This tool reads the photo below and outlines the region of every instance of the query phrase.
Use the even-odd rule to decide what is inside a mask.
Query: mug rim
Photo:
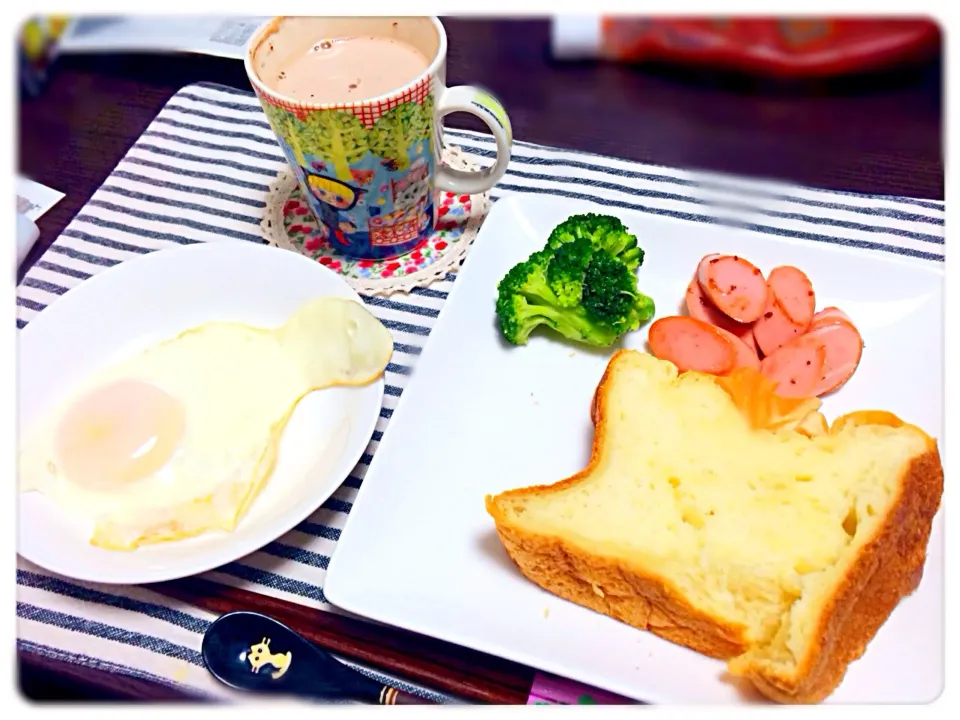
[[[438,34],[438,49],[426,69],[409,82],[380,95],[360,100],[345,102],[320,102],[300,101],[269,88],[259,77],[253,68],[253,58],[255,52],[272,26],[294,16],[276,16],[267,20],[258,27],[248,42],[244,58],[244,65],[248,79],[258,94],[266,96],[284,106],[306,110],[315,111],[352,108],[360,108],[367,105],[376,105],[411,91],[423,82],[437,73],[446,55],[447,47],[447,38],[445,30],[438,16],[421,16],[431,22]],[[410,19],[410,16],[396,16],[402,19]]]

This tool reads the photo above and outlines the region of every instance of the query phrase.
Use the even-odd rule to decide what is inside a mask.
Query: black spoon
[[[280,622],[256,612],[237,611],[225,614],[212,623],[204,635],[201,651],[203,660],[209,672],[224,684],[244,691],[309,697],[333,701],[351,700],[383,705],[434,704],[429,700],[382,684],[349,667]]]

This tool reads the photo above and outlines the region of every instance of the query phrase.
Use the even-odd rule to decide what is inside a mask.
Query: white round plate
[[[360,297],[336,274],[295,253],[262,245],[225,241],[157,251],[108,269],[70,291],[34,319],[19,335],[19,426],[22,435],[74,385],[96,369],[196,325],[211,321],[237,321],[260,326],[278,326],[302,303],[318,296]],[[149,545],[127,552],[105,550],[89,544],[90,527],[69,516],[38,493],[18,494],[18,553],[27,560],[60,575],[93,582],[135,584],[164,581],[203,572],[245,556],[292,529],[316,510],[342,483],[359,460],[372,436],[382,403],[384,380],[353,388],[331,388],[309,394],[299,404],[285,429],[274,474],[232,534],[213,530],[192,539]]]

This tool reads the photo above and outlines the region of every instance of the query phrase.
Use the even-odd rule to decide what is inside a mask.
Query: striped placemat
[[[21,328],[62,294],[104,268],[157,249],[195,242],[263,242],[258,227],[270,181],[285,162],[253,94],[219,86],[199,84],[186,87],[173,97],[69,226],[26,276],[17,291],[17,325]],[[939,264],[944,260],[944,203],[939,201],[835,192],[666,168],[516,141],[510,169],[492,194],[494,200],[512,193],[551,194],[700,223],[723,223],[770,235],[842,245]],[[201,635],[214,616],[141,588],[103,586],[57,578],[18,558],[17,583],[18,647],[44,655],[223,697],[231,695],[205,673],[199,655]],[[325,571],[366,470],[456,275],[449,274],[443,281],[405,296],[364,298],[395,335],[395,355],[387,371],[384,406],[367,454],[334,496],[295,530],[251,555],[206,574],[211,580],[330,611],[323,593]],[[447,129],[444,140],[489,163],[496,151],[489,135]]]

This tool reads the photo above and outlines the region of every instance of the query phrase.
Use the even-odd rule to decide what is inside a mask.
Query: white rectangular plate
[[[591,445],[590,399],[612,351],[590,351],[537,331],[525,347],[510,347],[501,340],[494,319],[497,282],[512,265],[543,245],[550,230],[572,212],[607,212],[600,206],[551,198],[500,200],[489,215],[441,314],[370,467],[328,571],[324,593],[332,603],[357,614],[533,666],[642,701],[657,703],[736,703],[756,701],[756,694],[725,679],[725,665],[549,594],[523,578],[502,549],[484,505],[484,496],[510,488],[557,482],[584,467]],[[618,212],[647,253],[639,274],[641,290],[655,299],[658,316],[677,314],[699,258],[712,252],[740,254],[767,271],[779,264],[794,264],[808,273],[817,293],[817,308],[835,304],[850,315],[864,336],[865,349],[859,370],[839,392],[823,401],[827,419],[854,409],[886,409],[925,429],[942,444],[943,390],[942,267],[845,247],[783,239],[731,228]],[[936,518],[923,580],[917,592],[903,600],[829,702],[927,703],[940,693],[943,683],[943,513]],[[646,326],[624,339],[627,347],[646,349]]]

